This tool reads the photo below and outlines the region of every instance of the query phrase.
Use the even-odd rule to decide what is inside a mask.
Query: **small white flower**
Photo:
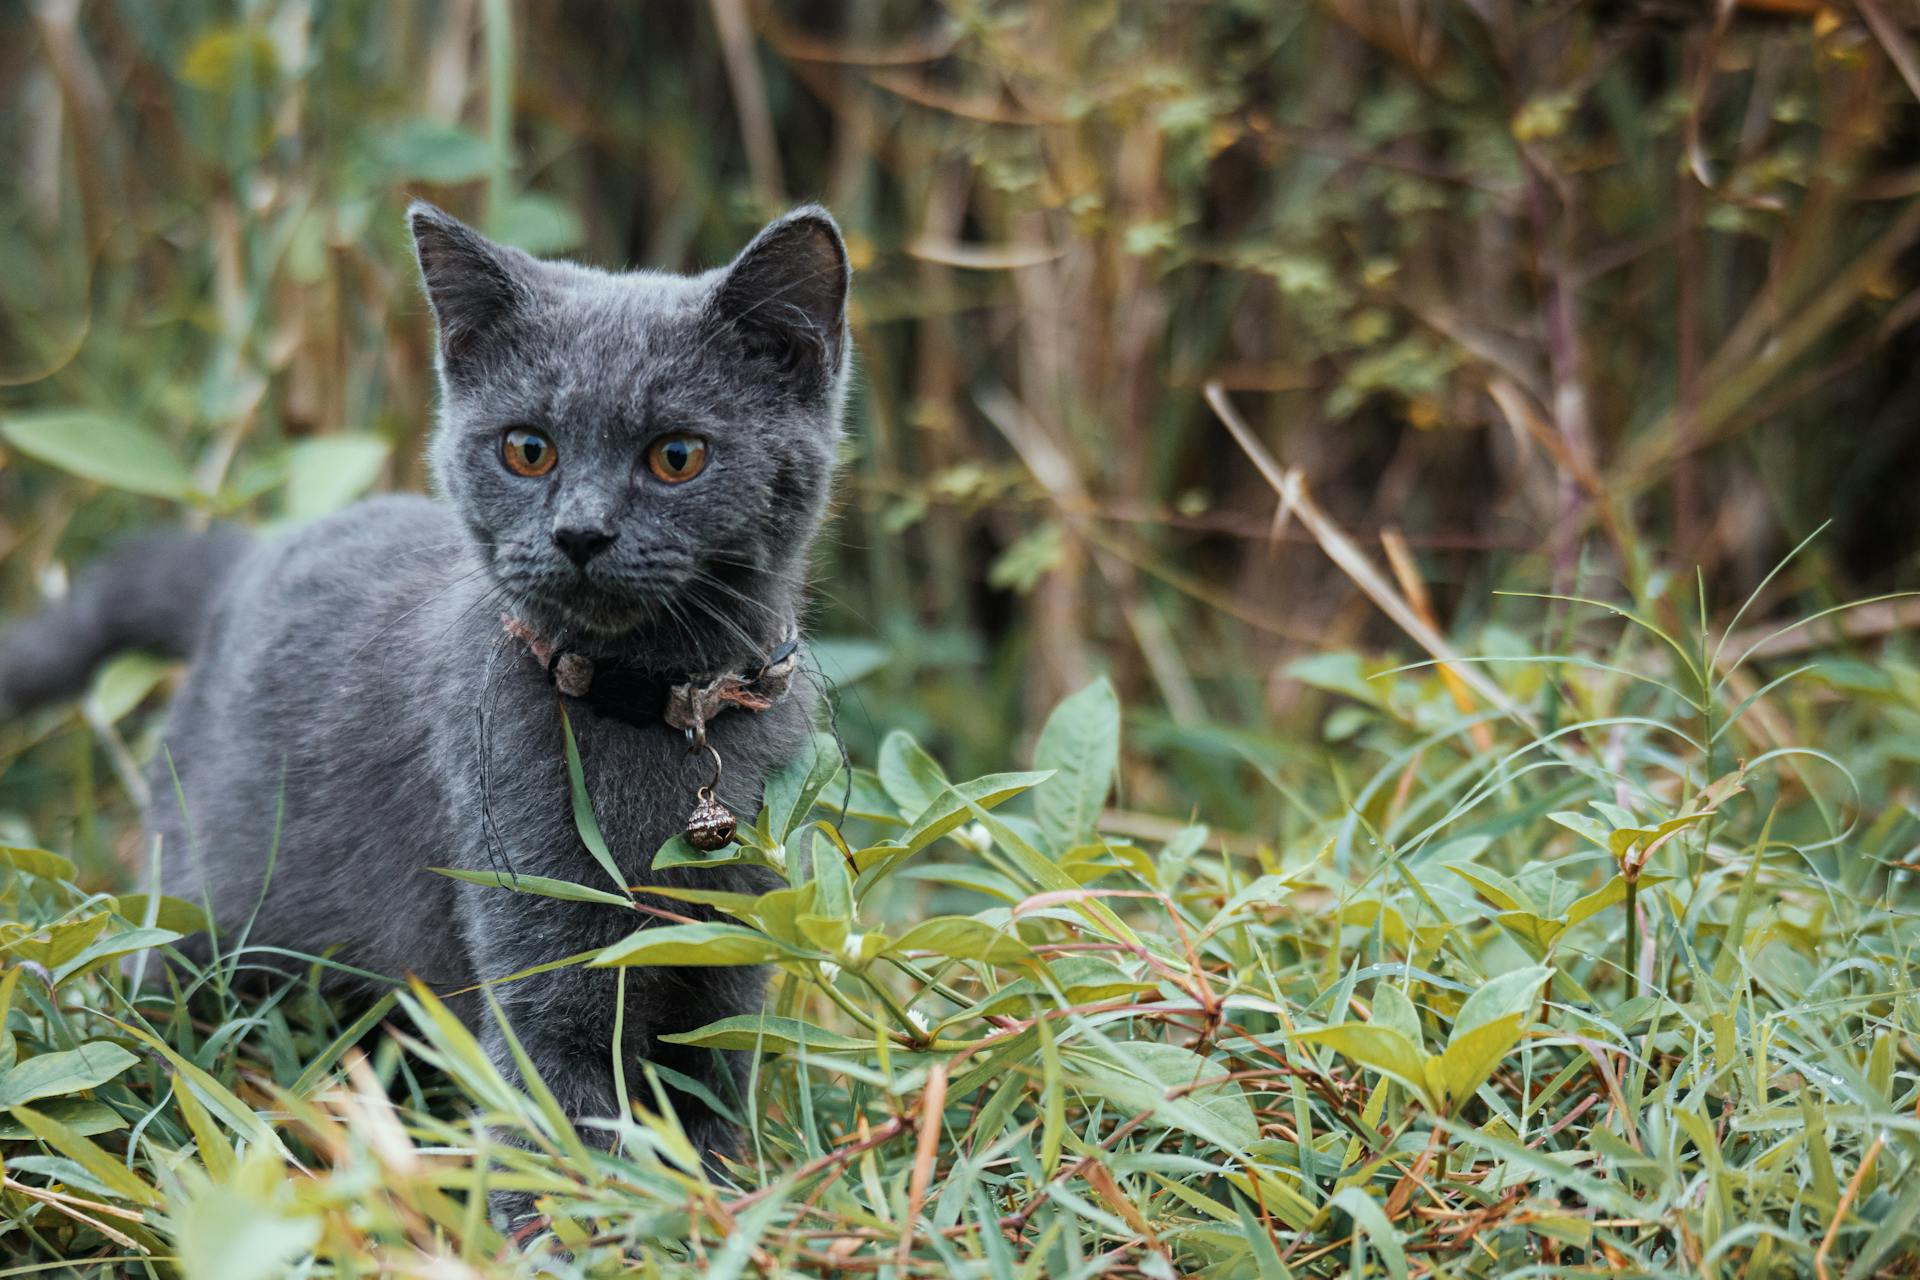
[[[992,844],[992,835],[981,822],[976,821],[969,824],[957,833],[960,842],[978,854],[984,854],[990,851]]]
[[[925,1036],[931,1032],[931,1024],[928,1018],[920,1011],[916,1009],[907,1009],[908,1018],[920,1035]]]
[[[767,850],[766,855],[768,861],[774,868],[784,872],[787,866],[787,854],[783,844],[775,844]]]
[[[855,931],[849,933],[841,945],[841,956],[849,964],[857,966],[863,962],[862,946],[864,939],[864,933]]]
[[[835,982],[842,972],[842,967],[839,963],[832,961],[822,961],[819,966],[822,979],[829,984]]]

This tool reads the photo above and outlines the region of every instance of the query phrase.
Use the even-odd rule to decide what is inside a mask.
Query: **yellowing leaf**
[[[1428,1066],[1443,1110],[1450,1112],[1474,1094],[1490,1077],[1499,1064],[1520,1040],[1526,1018],[1520,1014],[1511,1014],[1479,1025],[1453,1039],[1442,1054]]]
[[[58,854],[34,848],[0,845],[0,864],[44,879],[71,881],[78,872],[73,863]]]
[[[158,1192],[126,1168],[116,1159],[75,1129],[47,1114],[23,1107],[13,1107],[10,1114],[15,1121],[48,1146],[77,1163],[107,1188],[124,1199],[148,1207],[158,1205],[160,1198]]]
[[[1608,838],[1608,847],[1616,860],[1623,860],[1636,849],[1647,848],[1679,830],[1712,817],[1711,811],[1683,815],[1663,822],[1652,828],[1625,828],[1612,831]]]
[[[1545,919],[1529,911],[1504,911],[1496,917],[1499,923],[1533,945],[1537,953],[1542,953],[1553,944],[1568,926],[1560,921]]]
[[[225,24],[207,30],[188,50],[180,66],[180,78],[193,88],[214,92],[231,91],[238,84],[243,69],[255,85],[269,84],[278,77],[279,69],[275,47],[265,33],[239,24]]]
[[[1499,873],[1476,865],[1455,863],[1447,865],[1445,869],[1466,880],[1503,911],[1537,913],[1539,909],[1520,886]]]
[[[1623,876],[1616,875],[1599,889],[1582,897],[1571,904],[1566,911],[1566,919],[1569,925],[1577,925],[1624,901],[1628,884]],[[1646,874],[1638,877],[1638,884],[1643,889],[1671,880],[1670,876]]]

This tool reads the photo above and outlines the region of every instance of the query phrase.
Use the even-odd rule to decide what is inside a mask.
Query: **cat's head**
[[[442,409],[430,452],[435,481],[457,507],[497,587],[501,605],[549,636],[588,648],[688,645],[723,652],[776,638],[780,613],[792,607],[811,541],[823,517],[836,457],[849,357],[846,311],[850,267],[832,216],[818,207],[803,207],[765,227],[730,265],[694,277],[648,272],[615,273],[537,258],[491,241],[435,207],[417,202],[408,213],[418,260],[437,326]]]

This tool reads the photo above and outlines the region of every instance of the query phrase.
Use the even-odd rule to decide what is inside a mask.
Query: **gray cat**
[[[436,208],[417,203],[408,216],[437,332],[443,405],[429,455],[440,498],[378,497],[270,542],[229,530],[149,539],[105,560],[55,609],[16,628],[0,645],[0,715],[79,691],[94,663],[123,646],[192,656],[190,673],[171,709],[146,823],[161,840],[164,890],[210,906],[228,937],[259,907],[249,948],[313,955],[450,990],[619,941],[649,916],[453,881],[427,868],[502,869],[609,887],[575,828],[560,709],[568,709],[597,819],[625,880],[756,892],[772,886],[765,870],[650,870],[655,851],[686,827],[696,792],[724,760],[718,799],[743,816],[756,812],[766,777],[808,740],[815,707],[802,682],[764,708],[752,682],[770,662],[790,663],[810,546],[827,508],[848,371],[847,256],[827,212],[804,207],[766,227],[730,266],[698,276],[603,272],[500,247]],[[573,966],[495,989],[515,1032],[569,1117],[613,1117],[614,973]],[[629,972],[622,1052],[693,1077],[721,1099],[735,1093],[741,1062],[657,1038],[759,1007],[766,975],[758,970],[663,968]],[[717,682],[748,694],[705,727],[707,753],[667,719],[671,690]],[[705,1152],[728,1152],[735,1135],[699,1097],[675,1094],[682,1123]],[[462,1008],[501,1070],[516,1074],[498,1026],[472,998]]]

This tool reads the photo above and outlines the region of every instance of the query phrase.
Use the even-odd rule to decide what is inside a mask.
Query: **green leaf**
[[[874,1043],[840,1034],[798,1019],[767,1014],[729,1016],[692,1031],[659,1036],[665,1042],[732,1050],[764,1049],[769,1052],[788,1053],[804,1049],[831,1052],[862,1052],[874,1050]]]
[[[852,879],[847,867],[845,858],[832,842],[823,838],[816,832],[813,853],[813,884],[815,892],[812,915],[850,924],[855,911]]]
[[[1023,595],[1031,593],[1041,580],[1060,564],[1068,543],[1063,529],[1057,522],[1047,521],[1022,536],[1004,550],[988,568],[988,584],[996,589],[1014,591]]]
[[[832,684],[844,688],[883,668],[892,657],[888,647],[869,641],[855,638],[813,636],[807,641],[807,653],[824,678]]]
[[[1301,1032],[1299,1039],[1311,1043],[1325,1045],[1353,1062],[1392,1078],[1423,1095],[1430,1095],[1426,1070],[1428,1055],[1402,1032],[1376,1024],[1349,1023]]]
[[[103,723],[114,724],[135,709],[165,678],[174,665],[169,660],[146,653],[131,651],[117,655],[102,666],[94,677],[87,698],[93,712]]]
[[[465,882],[568,901],[589,902],[631,909],[632,901],[628,897],[568,881],[531,875],[520,875],[489,870],[479,871],[432,866],[431,871]]]
[[[1364,1234],[1368,1242],[1381,1258],[1393,1280],[1407,1280],[1408,1270],[1405,1255],[1397,1234],[1381,1206],[1358,1186],[1349,1186],[1334,1195],[1329,1203],[1349,1214],[1356,1226],[1356,1250],[1360,1235]],[[1356,1265],[1351,1274],[1363,1274]]]
[[[880,746],[876,771],[882,786],[903,816],[923,812],[950,784],[940,766],[906,731],[897,729],[888,734]]]
[[[57,1118],[51,1109],[43,1112],[23,1107],[13,1107],[10,1114],[14,1121],[52,1149],[72,1160],[112,1193],[133,1203],[152,1208],[160,1203],[160,1194],[78,1130]]]
[[[1237,1083],[1217,1081],[1229,1070],[1183,1047],[1152,1041],[1135,1041],[1100,1045],[1097,1052],[1079,1047],[1062,1053],[1082,1087],[1110,1100],[1130,1114],[1149,1112],[1164,1126],[1184,1131],[1228,1152],[1242,1153],[1259,1139],[1259,1126],[1247,1097]],[[1216,1081],[1193,1089],[1198,1081]]]
[[[549,255],[578,248],[585,241],[585,229],[579,214],[571,204],[541,193],[523,192],[505,199],[488,222],[488,234],[494,239],[536,255]]]
[[[1370,1020],[1370,1025],[1381,1026],[1399,1033],[1416,1047],[1423,1047],[1424,1037],[1417,1010],[1405,993],[1391,983],[1381,982],[1374,989]]]
[[[392,449],[389,441],[366,433],[345,433],[304,439],[289,451],[288,476],[282,512],[289,520],[304,521],[331,513],[363,495],[375,483]]]
[[[920,923],[895,940],[888,949],[891,954],[903,954],[912,951],[930,951],[942,956],[1005,966],[1020,965],[1032,959],[1034,954],[1021,939],[1009,932],[973,917],[953,916],[936,916]]]
[[[390,990],[367,1008],[321,1052],[307,1063],[287,1092],[294,1098],[305,1099],[332,1070],[335,1063],[393,1008],[399,998],[398,990]]]
[[[53,973],[53,981],[58,985],[103,960],[169,944],[180,939],[184,935],[170,930],[155,928],[136,928],[98,938],[82,950],[62,963]]]
[[[1117,774],[1119,758],[1120,709],[1111,683],[1103,677],[1062,701],[1049,718],[1035,746],[1035,770],[1053,770],[1054,777],[1035,793],[1035,814],[1044,835],[1057,852],[1096,839],[1098,821]]]
[[[41,849],[18,846],[0,845],[0,864],[46,880],[71,882],[78,872],[74,864],[60,855]]]
[[[132,492],[184,501],[195,494],[192,474],[162,439],[146,429],[119,418],[80,410],[48,410],[0,417],[0,437],[22,453],[77,476]]]
[[[63,1097],[48,1099],[33,1109],[36,1114],[52,1121],[73,1133],[83,1136],[92,1136],[126,1127],[126,1120],[109,1106],[91,1099]],[[0,1141],[25,1141],[38,1136],[23,1122],[16,1118],[0,1118]]]
[[[139,1059],[118,1044],[106,1041],[93,1041],[74,1049],[41,1054],[18,1063],[0,1076],[0,1107],[13,1107],[42,1098],[72,1094],[100,1086],[138,1063]]]
[[[1236,918],[1246,907],[1260,905],[1277,905],[1290,895],[1294,887],[1285,876],[1274,875],[1260,875],[1233,894],[1213,916],[1205,927],[1204,934],[1210,935],[1235,922]],[[1167,856],[1164,850],[1159,861],[1164,862]]]
[[[1455,1043],[1477,1028],[1511,1015],[1532,1015],[1540,987],[1553,973],[1547,966],[1530,966],[1494,976],[1478,987],[1465,1001],[1455,1018],[1449,1044]]]
[[[654,871],[683,866],[717,866],[738,863],[747,860],[748,850],[737,842],[714,851],[703,851],[696,848],[684,833],[678,833],[665,842],[656,853],[650,865]]]
[[[469,129],[416,116],[371,138],[370,156],[386,178],[396,181],[421,181],[450,186],[488,176],[494,155],[487,141]]]
[[[757,930],[720,922],[701,922],[692,924],[646,927],[598,953],[589,963],[595,966],[642,965],[671,966],[724,966],[757,964],[788,956],[799,956],[800,952]]]
[[[993,774],[948,787],[924,810],[899,840],[906,852],[917,853],[960,826],[973,811],[973,806],[988,810],[1046,780],[1052,774],[1043,772]]]
[[[198,1100],[191,1089],[177,1090],[175,1102],[192,1135],[201,1163],[215,1179],[224,1179],[232,1172],[235,1156],[234,1149],[221,1132],[206,1109]]]
[[[1100,933],[1133,948],[1142,948],[1144,944],[1138,935],[1116,912],[1095,897],[1078,895],[1079,885],[1020,835],[1011,824],[991,814],[977,803],[968,810],[1018,869],[1043,890],[1077,894],[1070,902],[1071,907]]]
[[[1237,1214],[1242,1236],[1246,1241],[1260,1280],[1293,1280],[1293,1274],[1282,1262],[1268,1229],[1254,1217],[1245,1199],[1238,1195],[1233,1195],[1233,1205]]]
[[[560,709],[573,812],[577,829],[583,843],[591,855],[602,867],[616,886],[625,893],[625,882],[600,829],[585,786],[583,766],[568,714],[563,705]]]
[[[796,828],[806,822],[817,798],[839,773],[842,763],[838,743],[830,734],[814,733],[799,754],[776,772],[766,783],[763,807],[768,817],[767,829],[776,840],[784,844]]]
[[[1609,830],[1605,825],[1589,815],[1573,811],[1557,811],[1547,815],[1549,819],[1559,825],[1580,835],[1603,849],[1609,847]]]
[[[193,1089],[202,1104],[232,1130],[253,1144],[286,1155],[286,1150],[270,1125],[208,1072],[183,1056],[169,1044],[142,1028],[123,1022],[116,1022],[123,1030],[161,1055],[172,1067],[176,1076],[176,1087]]]
[[[1298,659],[1287,665],[1283,674],[1310,686],[1349,697],[1370,706],[1387,709],[1385,683],[1369,680],[1361,658],[1351,652],[1315,653]]]
[[[764,899],[764,895],[718,890],[689,888],[673,885],[648,884],[637,887],[649,895],[712,906],[734,916],[753,916],[758,914],[758,910]]]

